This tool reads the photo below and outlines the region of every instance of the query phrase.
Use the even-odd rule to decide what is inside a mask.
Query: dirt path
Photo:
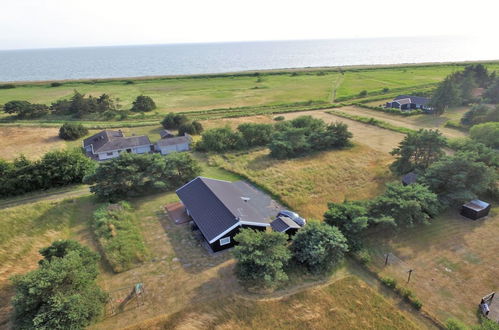
[[[60,199],[69,198],[79,197],[91,193],[88,186],[80,187],[82,186],[76,186],[78,187],[66,188],[64,190],[45,193],[43,192],[37,193],[36,195],[32,195],[28,197],[21,197],[10,199],[0,201],[0,209],[8,208],[24,204],[37,202],[41,201],[56,200]]]
[[[354,141],[368,146],[376,150],[387,153],[393,150],[405,136],[404,134],[361,123],[356,121],[325,113],[329,110],[316,110],[314,111],[296,112],[294,113],[284,114],[285,119],[293,119],[300,116],[307,115],[322,119],[328,123],[338,121],[347,124],[349,129],[353,134],[353,139]]]
[[[392,115],[378,111],[352,106],[346,106],[337,109],[344,112],[361,116],[370,117],[384,121],[394,125],[417,130],[422,128],[435,129],[439,129],[446,137],[453,138],[461,138],[466,136],[465,133],[455,129],[449,128],[443,126],[448,119],[444,116],[435,118],[435,117],[428,115],[418,115],[406,117]]]

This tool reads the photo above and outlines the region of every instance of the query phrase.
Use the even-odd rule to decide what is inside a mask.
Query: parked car
[[[298,214],[289,210],[282,210],[278,213],[277,217],[281,216],[285,216],[293,220],[294,222],[303,227],[306,223],[306,220],[298,215]]]

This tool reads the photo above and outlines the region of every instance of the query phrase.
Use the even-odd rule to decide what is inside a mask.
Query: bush
[[[38,118],[48,114],[49,112],[49,107],[43,104],[32,104],[26,101],[19,101],[15,100],[7,102],[3,107],[4,112],[11,114],[16,114],[18,118],[23,119]]]
[[[60,128],[59,133],[59,137],[65,140],[75,140],[84,136],[88,134],[88,129],[86,128],[81,124],[69,123],[64,123]]]
[[[242,135],[242,140],[244,141],[244,145],[247,147],[266,146],[271,140],[272,134],[274,129],[272,125],[268,124],[245,123],[239,125],[237,129]]]
[[[475,140],[493,148],[499,148],[499,122],[491,122],[489,123],[485,123],[473,126],[470,130],[470,137]]]
[[[340,262],[345,254],[348,250],[347,240],[337,227],[331,226],[325,223],[314,222],[310,222],[298,231],[292,240],[291,249],[294,259],[305,266],[312,272],[316,273],[328,271]]]
[[[123,153],[117,158],[101,163],[95,172],[85,178],[85,183],[92,184],[90,190],[103,200],[114,201],[130,196],[137,196],[160,191],[164,191],[176,189],[196,177],[201,173],[201,169],[197,161],[188,153],[172,153],[165,156],[157,154],[141,154]]]
[[[186,115],[175,113],[169,112],[164,118],[161,122],[161,125],[166,129],[177,129],[182,125],[187,123],[188,119]]]
[[[12,84],[0,84],[0,89],[11,89],[16,88],[16,85]]]
[[[280,282],[286,281],[288,277],[284,270],[291,256],[287,246],[287,235],[282,233],[262,231],[256,231],[252,229],[241,229],[240,233],[233,238],[239,243],[234,249],[233,254],[237,261],[236,266],[236,273],[239,279],[259,286],[265,286],[269,287],[274,286]]]
[[[178,135],[181,136],[185,135],[186,133],[192,135],[199,135],[203,131],[203,127],[201,123],[198,121],[191,121],[193,122],[181,124],[178,129]]]
[[[133,105],[131,111],[136,112],[148,112],[153,110],[156,109],[156,105],[152,98],[148,96],[141,95],[137,97],[133,103]]]
[[[202,133],[202,139],[196,146],[197,149],[203,151],[226,152],[228,151],[240,149],[244,146],[242,135],[240,132],[233,132],[230,127],[227,126],[222,128],[217,128],[208,130]]]
[[[366,265],[372,262],[372,258],[368,249],[363,249],[357,252],[357,256],[360,262],[364,265]]]
[[[274,121],[281,121],[285,120],[285,117],[283,116],[276,116],[275,118],[274,116]]]
[[[367,90],[363,90],[359,93],[359,97],[366,97],[368,94]]]
[[[32,161],[28,160],[22,155],[12,162],[4,162],[3,169],[0,178],[0,196],[13,196],[22,194],[33,191],[68,185],[75,183],[81,183],[84,176],[93,171],[95,164],[92,160],[87,157],[79,150],[73,150],[53,151],[45,154],[40,160]]]
[[[53,82],[49,85],[52,87],[59,87],[63,85],[63,83],[59,82]]]
[[[51,246],[40,251],[45,257],[40,263],[39,268],[26,274],[14,276],[12,280],[16,293],[12,301],[14,309],[14,322],[15,328],[24,329],[81,329],[87,327],[102,314],[107,295],[97,286],[96,281],[98,274],[98,263],[99,257],[96,253],[74,241],[64,241],[60,243],[56,242]]]
[[[94,212],[93,225],[93,229],[98,241],[101,246],[107,260],[115,272],[119,273],[127,270],[131,268],[135,265],[144,261],[148,253],[144,241],[137,224],[137,220],[130,205],[124,201],[117,204],[105,205]]]
[[[127,80],[126,82],[125,80],[125,85],[128,85],[135,84],[135,82],[131,80]]]
[[[380,280],[384,285],[392,289],[395,289],[397,285],[397,281],[394,279],[390,277],[381,277]]]
[[[383,93],[387,93],[391,90],[390,89],[386,87],[385,88],[384,87],[382,91]]]
[[[445,324],[447,330],[469,330],[470,328],[465,324],[459,320],[451,318],[447,320]]]

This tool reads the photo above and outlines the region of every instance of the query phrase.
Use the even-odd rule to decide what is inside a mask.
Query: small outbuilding
[[[159,132],[161,139],[168,138],[170,138],[175,137],[175,133],[174,135],[171,131],[164,129]]]
[[[405,186],[412,184],[416,182],[418,177],[416,173],[412,172],[410,172],[406,174],[402,177],[402,184]]]
[[[285,216],[278,216],[275,220],[271,222],[271,228],[275,231],[288,234],[290,237],[296,234],[297,230],[301,228],[297,223],[290,218]]]
[[[492,206],[488,203],[480,200],[473,200],[461,206],[461,215],[462,215],[470,219],[475,220],[479,219],[488,215]]]
[[[156,142],[155,146],[155,150],[163,155],[169,154],[173,152],[179,152],[186,151],[190,150],[190,146],[192,142],[191,136],[187,134],[183,136],[171,137],[163,138]]]

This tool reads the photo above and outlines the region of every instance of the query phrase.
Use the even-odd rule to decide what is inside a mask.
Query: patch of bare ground
[[[65,142],[58,137],[58,128],[27,127],[20,127],[0,126],[0,150],[2,150],[1,158],[7,160],[11,160],[23,154],[30,159],[35,159],[40,157],[47,152],[56,149],[65,148]]]

